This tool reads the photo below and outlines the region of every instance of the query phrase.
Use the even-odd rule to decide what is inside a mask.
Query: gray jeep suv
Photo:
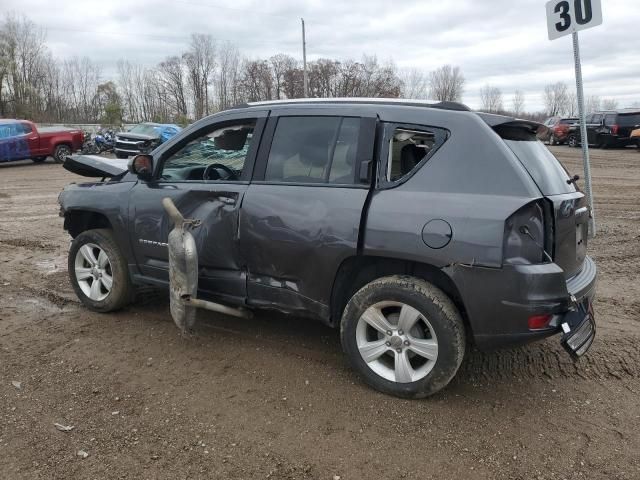
[[[526,343],[558,333],[569,354],[580,357],[590,346],[596,331],[592,307],[596,280],[596,265],[586,254],[589,207],[574,180],[535,135],[540,124],[508,117],[473,112],[462,104],[372,99],[321,99],[248,104],[202,119],[147,155],[138,156],[127,166],[90,157],[70,157],[64,166],[82,175],[110,178],[94,183],[68,185],[59,197],[65,228],[74,239],[69,254],[69,278],[79,298],[92,311],[109,312],[127,305],[137,285],[168,286],[169,276],[167,237],[173,225],[161,202],[168,196],[185,216],[197,220],[192,230],[198,255],[198,297],[245,309],[274,309],[300,317],[313,317],[340,329],[341,343],[350,363],[368,384],[381,391],[403,397],[423,397],[442,389],[455,375],[470,344],[482,349]]]

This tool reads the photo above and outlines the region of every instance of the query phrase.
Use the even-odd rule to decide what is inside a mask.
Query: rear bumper
[[[561,332],[561,324],[572,308],[572,296],[580,303],[592,303],[595,297],[597,270],[595,263],[590,257],[586,257],[583,267],[578,274],[567,280],[562,269],[554,263],[535,265],[507,266],[499,269],[457,266],[447,268],[447,272],[458,286],[472,331],[475,344],[479,349],[490,349],[526,343],[547,337]],[[531,316],[548,314],[553,316],[548,328],[533,330],[528,328],[528,321]]]

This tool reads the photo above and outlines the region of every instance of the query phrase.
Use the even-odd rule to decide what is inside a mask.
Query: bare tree
[[[402,84],[402,91],[401,95],[403,98],[416,99],[426,99],[429,95],[429,78],[423,71],[415,68],[411,68],[409,69],[401,70],[399,74]]]
[[[576,117],[579,115],[578,106],[577,95],[575,92],[571,92],[568,96],[567,107],[564,112],[567,116],[572,117]]]
[[[284,54],[278,54],[270,57],[269,61],[271,68],[274,85],[274,98],[277,99],[285,98],[285,78],[288,71],[297,68],[298,64],[297,60],[292,56]]]
[[[286,98],[300,98],[304,97],[304,88],[303,71],[297,62],[294,64],[290,65],[285,71],[283,75],[283,91]]]
[[[242,102],[239,85],[240,65],[241,62],[239,50],[234,44],[227,42],[221,46],[219,53],[219,65],[217,77],[217,95],[218,99],[217,108],[223,110],[237,104]]]
[[[460,68],[456,66],[445,65],[430,73],[430,95],[433,99],[441,101],[453,101],[457,102],[461,101],[462,97],[465,80]]]
[[[603,99],[602,102],[602,109],[605,110],[615,110],[618,108],[618,104],[617,100],[613,99]]]
[[[497,113],[503,111],[503,103],[502,94],[501,90],[497,87],[487,84],[480,91],[481,105],[481,110],[486,112],[493,113]]]
[[[209,114],[211,106],[209,100],[209,87],[212,81],[216,65],[216,47],[212,36],[203,34],[192,34],[189,50],[182,56],[186,66],[189,83],[193,96],[194,106],[194,116],[197,119]]]
[[[264,60],[245,60],[242,65],[240,82],[243,90],[244,95],[247,101],[271,100],[273,81],[268,62]]]
[[[525,98],[523,92],[520,90],[515,90],[514,94],[512,98],[512,108],[513,114],[517,117],[521,116],[524,112]]]
[[[585,99],[585,113],[589,113],[597,111],[601,109],[601,100],[599,96],[595,95],[591,95]]]
[[[44,42],[45,38],[44,30],[25,17],[10,14],[6,17],[1,29],[2,40],[0,44],[2,51],[1,55],[3,66],[4,89],[7,94],[6,100],[0,99],[4,109],[13,116],[28,117],[38,113],[41,108],[41,98],[39,94],[43,79],[43,65],[47,52]]]
[[[183,121],[188,115],[186,90],[185,69],[181,59],[177,56],[173,56],[160,63],[158,67],[158,72],[160,76],[160,80],[163,89],[171,105],[172,115],[175,119]]]
[[[547,113],[550,116],[557,116],[562,114],[570,108],[570,102],[567,85],[562,82],[555,82],[557,83],[545,85],[544,97],[544,101]]]
[[[358,82],[360,88],[354,90],[352,94],[347,91],[346,96],[352,96],[375,97],[396,98],[400,96],[401,92],[401,81],[397,74],[396,68],[392,61],[382,64],[379,63],[375,55],[363,55],[362,60],[359,66],[360,78]]]

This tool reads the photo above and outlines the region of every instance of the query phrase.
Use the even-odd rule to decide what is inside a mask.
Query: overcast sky
[[[505,107],[510,107],[513,91],[518,88],[525,92],[527,110],[542,110],[542,92],[545,84],[562,79],[575,89],[571,36],[550,42],[547,38],[544,0],[385,0],[312,0],[233,0],[1,0],[0,13],[15,12],[25,15],[46,29],[49,48],[57,58],[88,56],[102,64],[104,79],[115,75],[115,63],[122,58],[152,66],[167,56],[183,52],[190,33],[209,33],[220,41],[231,40],[249,57],[267,57],[281,51],[301,58],[300,17],[306,21],[308,60],[322,57],[359,59],[363,53],[377,55],[380,60],[392,59],[399,68],[415,67],[428,71],[446,63],[461,66],[466,80],[464,101],[472,107],[479,107],[479,90],[486,82],[499,87],[504,95]],[[640,101],[640,0],[602,0],[604,25],[580,33],[585,94],[617,99],[621,108]]]

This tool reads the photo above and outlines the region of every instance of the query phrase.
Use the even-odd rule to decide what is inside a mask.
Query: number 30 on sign
[[[582,30],[602,24],[602,19],[601,0],[552,0],[546,3],[548,35],[551,40]]]

